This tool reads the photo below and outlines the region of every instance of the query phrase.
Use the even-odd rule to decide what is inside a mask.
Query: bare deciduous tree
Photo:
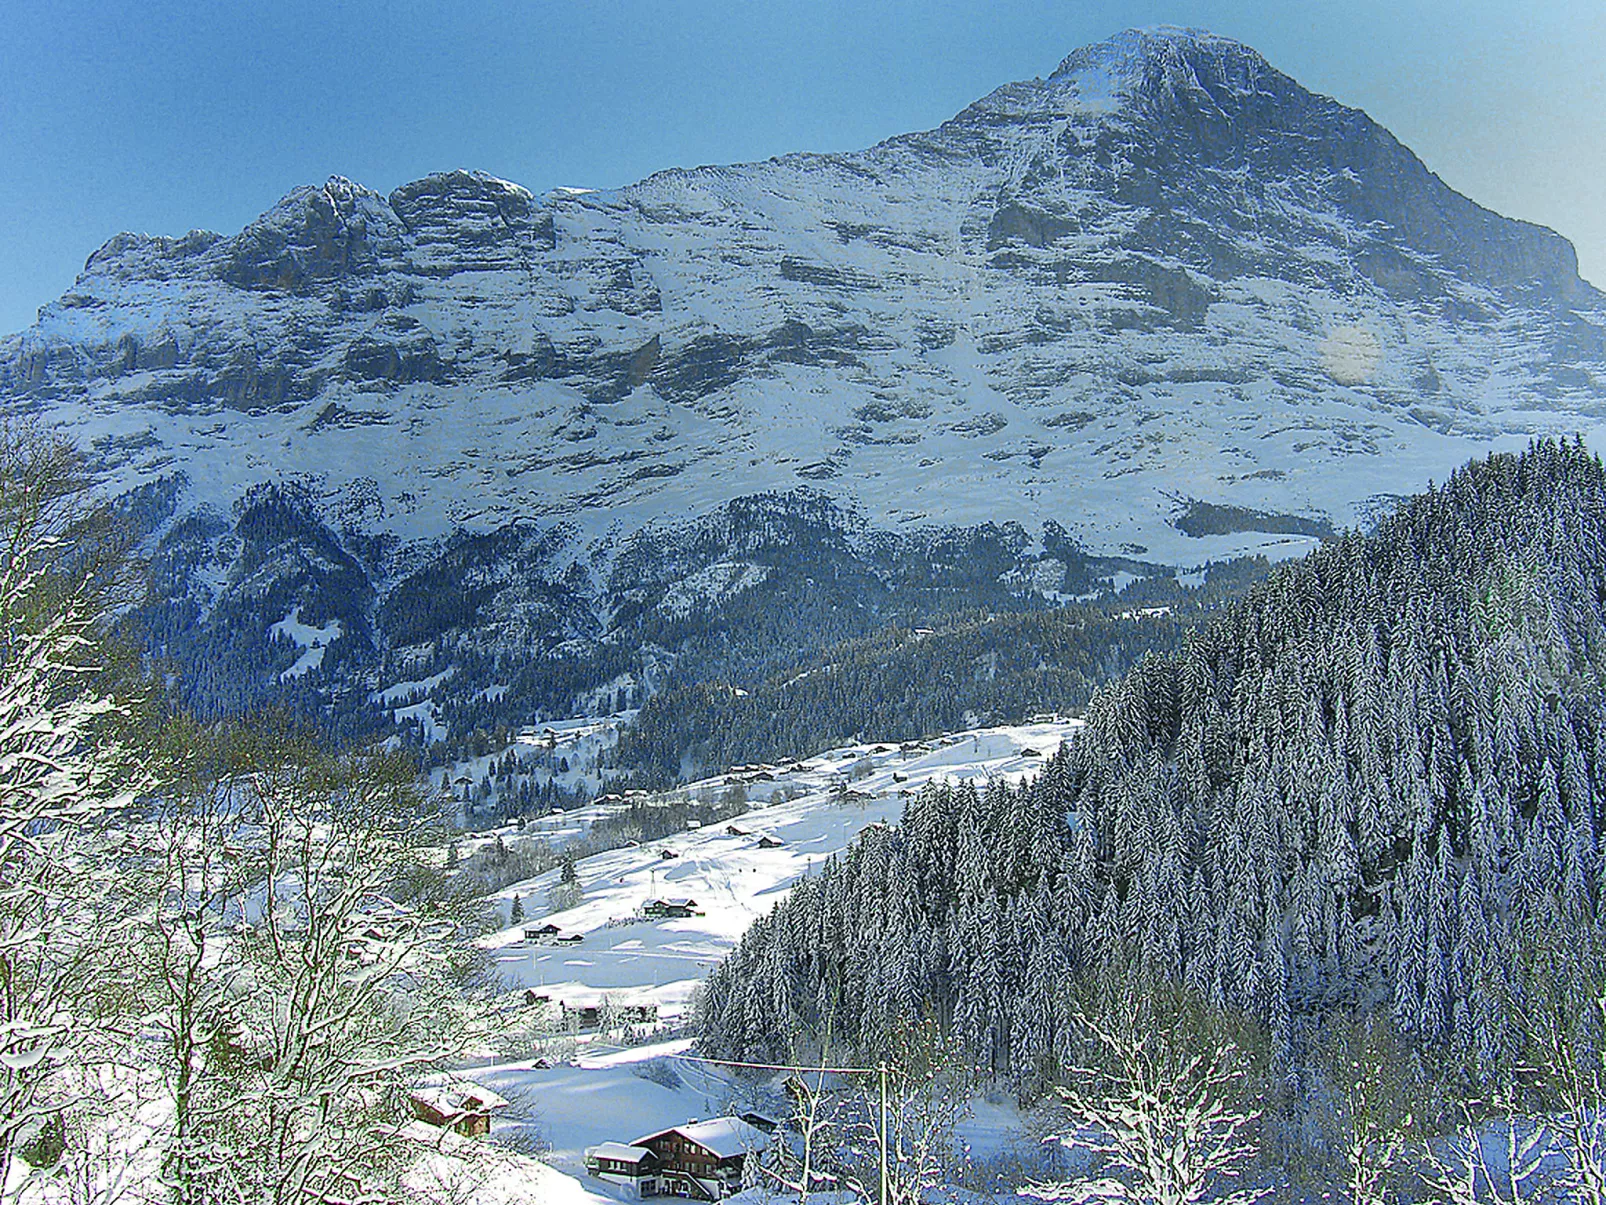
[[[1606,1202],[1606,1118],[1601,1109],[1606,1096],[1606,996],[1583,978],[1581,969],[1602,966],[1598,949],[1580,955],[1576,950],[1554,964],[1554,971],[1534,977],[1530,983],[1530,999],[1524,1017],[1531,1054],[1541,1070],[1556,1111],[1551,1121],[1558,1151],[1566,1158],[1566,1168],[1558,1178],[1575,1199],[1595,1205]]]
[[[785,1191],[796,1194],[800,1203],[806,1203],[819,1181],[822,1156],[829,1153],[834,1129],[832,1103],[828,1100],[824,1053],[823,1049],[819,1070],[792,1073],[786,1080],[785,1091],[792,1104],[791,1131],[797,1135],[796,1150],[783,1139],[772,1169],[768,1169],[774,1182]]]
[[[129,704],[122,698],[100,637],[113,567],[106,554],[115,543],[98,520],[70,448],[37,432],[0,430],[0,833],[0,1193],[15,1189],[27,1179],[13,1174],[14,1163],[73,1104],[68,1072],[97,1036],[98,995],[112,993],[125,962],[109,954],[124,933],[97,904],[105,896],[107,865],[90,856],[93,834],[108,812],[131,800],[141,781],[118,736]]]
[[[1255,1158],[1254,1130],[1260,1114],[1252,1100],[1252,1059],[1227,1035],[1201,1021],[1205,1013],[1164,987],[1151,992],[1127,991],[1092,1015],[1079,1015],[1089,1045],[1088,1065],[1069,1069],[1074,1083],[1057,1089],[1073,1129],[1060,1138],[1065,1145],[1084,1147],[1103,1159],[1108,1176],[1033,1187],[1025,1191],[1041,1199],[1060,1201],[1124,1201],[1139,1205],[1188,1205],[1208,1198],[1229,1205],[1250,1205],[1264,1196],[1266,1191],[1235,1186]]]
[[[1461,1102],[1462,1122],[1445,1142],[1424,1144],[1421,1176],[1429,1188],[1450,1205],[1479,1205],[1490,1201],[1516,1203],[1528,1198],[1543,1176],[1554,1138],[1544,1121],[1522,1117],[1518,1110],[1512,1084],[1508,1080],[1493,1095],[1486,1107],[1479,1102]],[[1499,1157],[1491,1160],[1488,1152],[1491,1138],[1499,1145]]]
[[[453,1053],[465,1032],[466,1006],[454,976],[452,924],[390,898],[405,869],[420,860],[435,833],[412,765],[392,755],[334,755],[272,733],[249,780],[250,814],[259,831],[260,898],[238,938],[248,984],[248,1021],[259,1041],[239,1075],[244,1098],[230,1139],[251,1200],[298,1203],[328,1184],[368,1184],[382,1154],[384,1125],[394,1119],[405,1082]]]
[[[1346,1191],[1352,1205],[1384,1205],[1391,1195],[1392,1182],[1400,1170],[1413,1119],[1409,1106],[1406,1078],[1406,1053],[1383,1018],[1346,1018],[1337,1016],[1328,1018],[1327,1071],[1334,1089],[1333,1109],[1334,1145],[1341,1161]]]
[[[447,897],[421,886],[436,833],[411,764],[385,754],[331,754],[286,728],[180,727],[171,782],[141,828],[151,903],[144,925],[151,1030],[161,1035],[160,1063],[173,1107],[165,1132],[164,1180],[178,1205],[237,1201],[281,1203],[390,1190],[408,1159],[396,1122],[404,1113],[405,1088],[420,1072],[452,1054],[470,1031],[474,1005],[462,989],[471,961],[450,918],[437,911]]]
[[[854,1181],[863,1199],[884,1201],[885,1205],[919,1205],[924,1192],[946,1181],[955,1159],[955,1126],[969,1113],[974,1075],[955,1042],[930,1023],[908,1029],[896,1036],[890,1055],[877,1075],[865,1078],[863,1086],[867,1107],[859,1130],[867,1145],[883,1158],[886,1171],[885,1197],[862,1178]]]

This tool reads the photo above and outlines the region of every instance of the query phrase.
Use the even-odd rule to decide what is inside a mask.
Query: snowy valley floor
[[[577,864],[584,900],[577,906],[544,916],[542,904],[559,882],[557,870],[508,886],[492,898],[506,919],[517,895],[529,917],[483,940],[506,984],[549,997],[552,1007],[656,1005],[661,1024],[679,1024],[699,983],[754,921],[870,824],[897,823],[906,800],[929,782],[1018,781],[1030,775],[1074,733],[1080,721],[1060,720],[967,731],[910,745],[870,744],[839,747],[788,767],[745,768],[688,787],[691,795],[743,787],[752,810],[728,822],[589,857]],[[689,1058],[692,1042],[686,1038],[621,1049],[583,1032],[557,1044],[571,1058],[542,1067],[533,1044],[529,1057],[465,1067],[462,1073],[512,1101],[504,1127],[534,1124],[551,1148],[550,1166],[577,1180],[576,1191],[613,1200],[613,1189],[584,1174],[583,1149],[607,1140],[624,1141],[687,1121],[719,1114],[743,1098],[732,1078]],[[1002,1150],[1023,1138],[1014,1110],[979,1100],[959,1139],[976,1158]],[[691,899],[697,914],[673,919],[643,920],[640,910],[649,899]],[[548,834],[579,833],[588,825],[584,809],[544,822]],[[525,929],[550,923],[578,942],[560,945],[527,939]],[[569,1200],[568,1189],[548,1199]]]

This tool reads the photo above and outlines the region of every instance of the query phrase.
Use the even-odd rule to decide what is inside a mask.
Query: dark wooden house
[[[446,1083],[416,1088],[408,1094],[408,1103],[415,1117],[431,1125],[452,1130],[466,1137],[489,1135],[493,1113],[507,1107],[508,1101],[491,1090],[467,1081],[451,1081]]]

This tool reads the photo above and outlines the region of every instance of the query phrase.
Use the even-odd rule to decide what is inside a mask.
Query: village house
[[[642,915],[651,918],[683,918],[697,915],[697,905],[695,899],[685,898],[673,899],[649,899],[642,905]]]
[[[595,1030],[600,1028],[606,1019],[617,1025],[655,1025],[658,1020],[658,1005],[654,1002],[615,1002],[610,1005],[594,1001],[572,1002],[564,1001],[560,1006],[564,1024],[580,1030]]]
[[[741,1117],[729,1116],[685,1124],[641,1137],[627,1144],[606,1143],[585,1151],[587,1171],[599,1178],[622,1187],[628,1197],[676,1196],[705,1201],[718,1201],[741,1190],[744,1165],[749,1155],[762,1156],[774,1144],[771,1135]]]
[[[408,1103],[415,1117],[430,1125],[451,1130],[465,1137],[483,1136],[490,1134],[492,1113],[507,1107],[509,1102],[491,1090],[467,1081],[453,1081],[447,1083],[416,1088],[408,1094]]]
[[[584,935],[577,933],[566,933],[553,923],[548,922],[537,926],[528,926],[523,928],[522,935],[525,943],[542,945],[561,944],[578,944],[584,940]]]
[[[585,1166],[589,1175],[624,1189],[623,1194],[628,1200],[657,1195],[657,1182],[654,1174],[658,1160],[652,1151],[646,1148],[610,1141],[586,1149],[584,1153]]]
[[[658,1022],[658,1005],[653,1002],[620,1005],[617,1011],[620,1022],[627,1025],[652,1025]]]

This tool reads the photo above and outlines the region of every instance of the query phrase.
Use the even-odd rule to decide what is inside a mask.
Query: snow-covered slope
[[[734,773],[687,786],[684,793],[714,796],[739,783],[756,808],[732,821],[585,858],[577,867],[584,898],[580,904],[546,916],[538,905],[558,883],[558,870],[503,888],[495,902],[506,918],[517,895],[531,917],[584,939],[573,946],[527,941],[523,930],[537,920],[514,924],[486,940],[502,978],[573,1005],[596,1004],[606,992],[618,1003],[654,1002],[665,1019],[677,1018],[706,971],[732,948],[755,919],[771,910],[793,883],[845,848],[865,826],[898,821],[906,799],[931,781],[984,783],[989,777],[1018,780],[1036,771],[1081,724],[1074,719],[960,732],[915,745],[859,745],[836,748],[789,767]],[[642,905],[660,897],[694,899],[698,915],[674,919],[642,919]],[[534,822],[525,832],[561,835],[554,825],[583,830],[585,810]]]
[[[870,824],[897,823],[906,797],[932,782],[1019,780],[1032,773],[1081,727],[1078,720],[1060,720],[955,733],[909,747],[861,745],[833,749],[793,766],[737,771],[684,788],[689,792],[721,792],[740,781],[756,807],[726,823],[583,859],[577,867],[585,899],[577,906],[546,916],[537,905],[557,883],[557,871],[504,888],[494,900],[506,917],[515,895],[530,909],[529,919],[484,939],[503,981],[548,996],[553,1007],[657,1004],[660,1019],[672,1026],[681,1020],[691,993],[713,965],[732,949],[753,920],[771,910],[799,878],[815,872]],[[528,1102],[552,1148],[553,1165],[595,1190],[598,1183],[583,1176],[583,1148],[608,1140],[624,1140],[723,1109],[739,1092],[727,1075],[683,1058],[691,1042],[682,1039],[615,1053],[602,1036],[586,1032],[572,1062],[538,1067],[535,1057],[474,1067],[465,1074],[513,1099]],[[693,899],[699,914],[675,919],[641,919],[641,908],[648,899]],[[525,939],[524,929],[550,923],[581,941],[557,946]],[[584,826],[587,809],[553,821]],[[651,1060],[667,1065],[651,1075],[643,1065]]]
[[[308,625],[342,624],[324,665],[365,639],[390,649],[427,645],[439,630],[383,621],[395,587],[433,565],[483,580],[487,599],[512,577],[569,584],[474,616],[508,648],[538,632],[593,638],[625,602],[602,584],[630,541],[760,492],[807,488],[873,530],[1055,520],[1081,548],[1181,566],[1287,544],[1290,529],[1348,523],[1492,446],[1516,446],[1535,433],[1602,428],[1606,299],[1579,279],[1571,246],[1553,232],[1497,216],[1453,192],[1365,114],[1307,92],[1244,45],[1170,28],[1131,32],[1072,54],[1048,77],[1004,86],[934,130],[894,138],[862,152],[670,171],[617,191],[562,190],[543,196],[472,171],[430,176],[382,196],[344,179],[298,189],[238,235],[118,236],[91,257],[80,280],[27,331],[0,341],[0,408],[40,414],[79,438],[114,490],[169,479],[154,515],[170,529],[201,507],[220,517],[263,481],[292,479],[336,547],[262,556],[263,628],[301,602]],[[247,574],[220,518],[188,532],[175,574],[202,618]],[[683,614],[692,594],[748,591],[769,570],[725,549],[679,566],[688,584],[662,605]],[[365,579],[347,612],[272,584],[325,566]],[[270,667],[306,678],[312,658]]]

